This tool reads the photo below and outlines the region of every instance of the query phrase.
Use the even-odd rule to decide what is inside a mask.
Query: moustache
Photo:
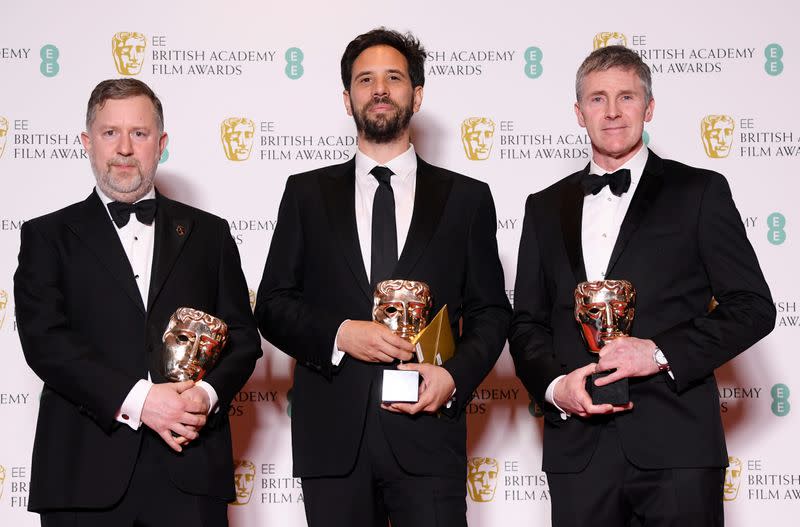
[[[139,164],[138,160],[130,158],[119,157],[115,157],[110,159],[107,164],[110,168],[111,166],[130,167],[135,167],[140,168],[140,164]]]
[[[383,97],[374,98],[367,104],[367,109],[371,109],[376,105],[383,104],[387,104],[392,106],[395,110],[399,110],[399,106],[392,100],[387,96],[381,96]]]

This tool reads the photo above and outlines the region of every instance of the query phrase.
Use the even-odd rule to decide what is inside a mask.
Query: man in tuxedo
[[[227,405],[251,374],[261,349],[238,254],[225,220],[161,196],[153,187],[156,168],[167,141],[161,102],[147,85],[133,78],[102,81],[91,94],[82,141],[96,178],[96,188],[86,200],[23,224],[19,264],[14,279],[19,334],[27,362],[44,382],[33,453],[29,510],[40,513],[43,526],[170,526],[180,524],[227,526],[227,502],[235,497]],[[161,340],[171,315],[180,307],[191,307],[220,318],[229,325],[228,343],[219,361],[201,382],[167,383],[160,371]]]
[[[425,51],[414,37],[380,28],[359,36],[347,46],[341,61],[345,111],[355,119],[359,149],[349,162],[289,177],[257,298],[256,315],[263,336],[297,360],[294,376],[292,424],[294,475],[301,477],[309,526],[387,526],[387,516],[393,526],[466,526],[466,432],[464,408],[502,350],[511,314],[496,245],[496,214],[488,185],[431,165],[419,158],[410,142],[409,122],[423,101]],[[387,278],[426,281],[433,294],[433,314],[446,305],[456,340],[455,356],[441,366],[398,362],[411,360],[413,346],[371,319],[374,285]],[[381,381],[384,369],[418,370],[422,378],[418,403],[381,404]]]
[[[518,375],[545,411],[543,466],[551,489],[553,524],[559,527],[585,525],[706,526],[723,524],[722,487],[727,458],[714,370],[771,332],[776,315],[770,294],[723,175],[662,159],[642,144],[643,123],[652,120],[654,105],[649,68],[636,53],[618,45],[597,49],[577,70],[575,114],[591,138],[593,157],[588,166],[527,199],[515,289],[515,310],[509,340]],[[582,342],[573,310],[575,285],[586,280],[630,280],[637,292],[632,334],[606,344],[596,358]],[[613,371],[595,384],[602,387],[626,377],[631,385],[628,405],[593,404],[584,384],[591,372]],[[712,296],[719,305],[709,312]]]

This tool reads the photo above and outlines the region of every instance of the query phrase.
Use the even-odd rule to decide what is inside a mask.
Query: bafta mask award
[[[432,296],[429,286],[423,282],[407,280],[387,280],[378,283],[374,292],[373,321],[386,325],[393,333],[415,345],[417,363],[425,362],[440,365],[452,356],[455,348],[446,306],[428,323],[429,314],[432,306]],[[415,371],[406,371],[386,369],[384,373],[382,398],[384,402],[416,402],[418,398],[419,374]]]
[[[175,382],[190,380],[200,381],[216,363],[227,341],[228,331],[227,324],[218,318],[196,309],[180,307],[171,317],[162,338],[163,343],[162,354],[162,372],[167,380]]]
[[[605,280],[599,281],[582,282],[575,288],[575,316],[585,343],[591,353],[598,353],[606,343],[623,336],[629,336],[635,313],[635,289],[630,282],[623,280]],[[625,405],[629,400],[628,383],[626,378],[602,387],[596,386],[593,381],[611,372],[597,372],[587,379],[587,390],[591,396],[594,404],[604,404]]]

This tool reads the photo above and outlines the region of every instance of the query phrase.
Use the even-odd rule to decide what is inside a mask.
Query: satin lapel
[[[606,277],[612,276],[614,268],[629,241],[640,225],[642,220],[656,198],[663,184],[663,169],[662,160],[651,151],[640,181],[622,223],[606,272]]]
[[[135,282],[133,270],[111,220],[100,198],[96,193],[93,193],[85,200],[79,217],[68,224],[68,228],[78,236],[116,280],[126,294],[143,313],[144,307],[140,292]]]
[[[448,199],[453,182],[452,176],[436,169],[418,157],[414,203],[414,208],[408,234],[405,243],[392,277],[407,279],[415,279],[411,274],[415,265],[430,242],[436,230]]]
[[[359,242],[355,212],[355,162],[353,158],[348,162],[332,168],[330,172],[320,178],[322,197],[325,204],[328,221],[337,237],[342,249],[342,253],[357,283],[367,297],[372,301],[373,297],[366,272]]]
[[[171,201],[158,194],[158,207],[155,222],[154,245],[150,286],[148,296],[148,310],[153,305],[171,272],[178,257],[192,233],[193,223],[191,218],[178,215]]]
[[[579,174],[566,183],[561,198],[561,207],[560,211],[562,232],[565,248],[576,283],[587,281],[582,249],[582,216],[584,195],[580,183],[582,175],[588,172],[588,166]]]

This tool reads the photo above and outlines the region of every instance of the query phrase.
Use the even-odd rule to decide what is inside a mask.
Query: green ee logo
[[[786,234],[785,230],[786,222],[785,216],[778,212],[774,212],[767,217],[767,225],[769,229],[767,237],[769,242],[774,245],[781,245],[786,239]]]
[[[537,47],[530,47],[525,50],[524,55],[526,63],[525,66],[525,73],[530,79],[535,79],[541,76],[543,72],[543,68],[541,61],[543,54],[541,49]]]
[[[167,143],[158,162],[160,164],[166,163],[165,162],[169,159],[169,153],[168,149],[169,139],[167,139]]]
[[[791,406],[789,402],[790,390],[788,386],[779,382],[773,386],[771,390],[773,401],[771,405],[771,409],[774,415],[781,417],[788,415],[790,411]]]
[[[783,53],[783,48],[778,44],[774,43],[767,46],[764,51],[765,56],[767,60],[764,65],[766,73],[772,76],[776,76],[781,74],[784,66],[782,61]]]
[[[302,63],[304,55],[301,49],[296,47],[293,47],[286,50],[285,54],[285,58],[287,62],[285,69],[285,73],[287,77],[293,80],[299,79],[303,75],[304,71]]]
[[[541,407],[533,398],[530,394],[528,394],[530,401],[528,408],[529,413],[535,418],[539,418],[543,416],[543,411]]]
[[[41,74],[46,77],[54,77],[59,73],[60,67],[57,61],[59,57],[59,51],[56,46],[49,44],[42,47],[40,51],[40,56],[42,60],[40,67]]]

